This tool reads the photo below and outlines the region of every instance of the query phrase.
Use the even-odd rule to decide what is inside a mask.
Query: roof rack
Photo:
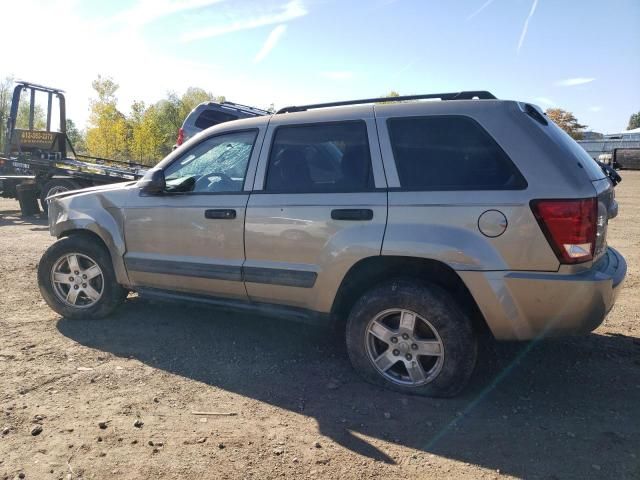
[[[224,101],[219,104],[224,105],[231,106],[237,108],[241,110],[247,111],[261,115],[268,115],[271,113],[266,110],[261,109],[256,107],[249,106],[228,101]]]
[[[412,95],[393,97],[382,97],[344,101],[285,107],[277,111],[276,114],[297,112],[304,111],[311,109],[341,106],[375,103],[385,103],[427,99],[454,100],[489,99],[497,99],[494,95],[487,91],[460,91],[462,92],[443,93]]]

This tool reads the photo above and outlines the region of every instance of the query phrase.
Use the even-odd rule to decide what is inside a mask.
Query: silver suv
[[[108,316],[132,290],[145,297],[186,300],[320,322],[347,320],[344,329],[349,356],[355,368],[368,380],[403,392],[450,397],[461,390],[474,370],[479,333],[488,330],[498,340],[528,340],[548,335],[589,332],[599,325],[612,307],[627,271],[623,256],[606,245],[607,221],[617,215],[612,179],[582,148],[531,104],[497,100],[485,91],[344,102],[286,108],[275,114],[219,124],[194,137],[163,160],[140,181],[59,194],[49,199],[50,234],[59,238],[44,254],[38,268],[40,291],[52,309],[65,317],[79,319]]]

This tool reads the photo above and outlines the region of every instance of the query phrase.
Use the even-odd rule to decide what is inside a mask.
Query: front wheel
[[[460,392],[467,383],[474,369],[477,355],[477,342],[470,321],[458,307],[454,299],[444,290],[436,286],[409,279],[400,279],[383,284],[366,293],[355,303],[348,320],[346,336],[348,352],[354,368],[369,381],[401,392],[436,397],[450,397]]]
[[[117,282],[108,251],[92,237],[83,235],[73,235],[59,240],[48,248],[43,255],[38,267],[38,281],[41,294],[50,307],[62,316],[72,319],[105,317],[114,311],[124,300],[126,292]]]

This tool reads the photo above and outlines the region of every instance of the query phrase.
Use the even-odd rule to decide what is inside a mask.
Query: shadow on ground
[[[147,302],[133,297],[114,317],[100,322],[81,322],[61,319],[57,325],[62,334],[84,345],[121,356],[136,358],[151,366],[317,419],[321,433],[348,449],[376,460],[393,463],[389,456],[366,439],[372,437],[517,476],[551,478],[581,478],[605,474],[610,478],[634,477],[640,473],[640,350],[638,339],[622,336],[592,335],[585,337],[541,341],[535,344],[493,344],[481,353],[479,365],[469,388],[459,398],[443,400],[404,396],[363,383],[351,368],[339,334],[279,319],[243,315],[209,308]]]
[[[33,225],[32,231],[48,231],[48,221],[46,216],[42,213],[30,216],[22,216],[20,210],[3,210],[0,215],[0,227],[8,225]]]

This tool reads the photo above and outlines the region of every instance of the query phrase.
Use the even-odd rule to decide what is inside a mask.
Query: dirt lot
[[[17,202],[0,199],[0,480],[24,475],[32,479],[175,478],[475,478],[516,477],[539,478],[640,478],[640,172],[623,172],[624,181],[617,190],[621,214],[610,226],[609,242],[625,255],[629,266],[626,285],[607,321],[590,336],[550,340],[529,344],[486,345],[471,386],[462,396],[448,401],[401,396],[365,384],[351,371],[341,338],[334,333],[276,319],[227,313],[207,308],[148,303],[133,296],[114,318],[97,322],[74,322],[58,317],[43,303],[36,286],[36,266],[41,253],[51,242],[44,219],[20,219]],[[194,411],[232,413],[236,416],[197,416]],[[30,431],[39,425],[43,431],[34,437]]]

